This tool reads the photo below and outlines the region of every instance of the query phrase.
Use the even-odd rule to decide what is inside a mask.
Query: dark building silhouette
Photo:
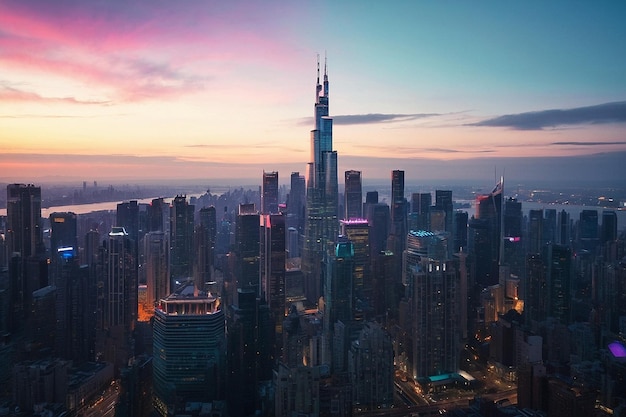
[[[170,275],[173,285],[177,279],[180,282],[184,282],[187,278],[192,276],[193,258],[193,249],[194,215],[195,207],[187,202],[186,197],[180,195],[175,197],[171,207],[170,216],[170,243],[171,247],[170,258]]]
[[[264,172],[263,173],[261,198],[261,214],[275,214],[279,212],[278,207],[278,172],[275,171],[271,172]]]
[[[263,381],[270,381],[272,377],[271,345],[274,337],[273,328],[271,324],[269,307],[257,295],[252,288],[239,288],[237,292],[237,304],[232,307],[232,319],[229,323],[228,332],[228,387],[226,396],[230,415],[245,416],[254,414],[255,410],[260,409],[260,402],[259,387]]]
[[[213,281],[212,274],[215,261],[215,249],[217,233],[217,225],[216,210],[214,206],[201,208],[199,212],[199,224],[195,226],[194,235],[194,277],[197,287],[202,290],[206,290],[207,283]]]
[[[413,193],[411,200],[411,212],[416,215],[415,222],[412,226],[412,230],[430,230],[430,226],[429,221],[430,211],[432,204],[432,197],[431,193]]]
[[[347,220],[352,219],[359,219],[363,218],[363,203],[362,188],[361,171],[351,170],[345,172],[345,187],[344,198],[345,196],[344,206],[345,212],[343,218]]]
[[[275,335],[272,352],[273,359],[282,357],[283,331],[283,323],[286,313],[286,295],[285,280],[286,276],[285,219],[284,214],[266,214],[260,216],[261,226],[260,257],[261,297],[266,301],[271,313],[271,319],[274,325],[274,331]]]

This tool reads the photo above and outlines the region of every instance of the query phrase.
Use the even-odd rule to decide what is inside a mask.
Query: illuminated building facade
[[[225,316],[220,304],[220,299],[209,293],[199,291],[194,285],[192,281],[188,281],[175,292],[161,300],[155,312],[153,336],[153,381],[155,410],[163,416],[171,415],[188,401],[208,402],[219,398],[223,395],[226,350],[225,329]]]
[[[307,197],[302,266],[305,282],[305,293],[309,301],[316,303],[322,294],[322,278],[321,263],[328,251],[332,249],[338,232],[338,191],[337,168],[337,152],[333,151],[332,132],[333,119],[329,115],[329,86],[327,70],[325,64],[323,84],[320,84],[319,62],[316,89],[314,111],[315,127],[311,132],[311,161],[307,166]]]

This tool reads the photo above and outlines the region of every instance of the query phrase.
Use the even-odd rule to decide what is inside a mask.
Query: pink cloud
[[[297,9],[282,5],[226,2],[187,1],[183,3],[162,1],[52,2],[40,1],[24,2],[9,0],[0,2],[0,64],[19,69],[24,68],[79,80],[87,84],[109,89],[113,100],[135,101],[158,97],[167,97],[196,92],[204,87],[206,81],[241,65],[282,69],[298,65],[296,40],[287,41],[275,17],[298,13]]]

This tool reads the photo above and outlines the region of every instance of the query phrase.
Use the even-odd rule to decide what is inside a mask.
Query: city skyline
[[[328,56],[328,72],[332,79],[334,146],[338,153],[338,171],[363,170],[363,179],[388,178],[391,169],[405,169],[408,179],[492,178],[494,167],[516,180],[550,177],[563,180],[618,178],[624,175],[626,104],[626,59],[619,52],[626,34],[620,19],[626,12],[623,2],[590,3],[456,4],[453,9],[439,3],[399,2],[388,5],[370,2],[308,3],[187,2],[183,5],[164,2],[67,2],[61,3],[4,1],[0,6],[0,63],[4,69],[0,82],[0,182],[81,179],[122,180],[217,178],[222,179],[260,178],[263,171],[280,171],[285,181],[290,171],[304,171],[309,158],[308,133],[314,124],[310,116],[316,60]]]

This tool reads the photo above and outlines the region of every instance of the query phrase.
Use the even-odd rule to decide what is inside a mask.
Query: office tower
[[[324,321],[324,329],[332,329],[335,324],[340,321],[345,325],[351,324],[353,317],[353,290],[354,262],[354,244],[346,239],[338,241],[334,252],[330,258],[327,267],[329,271],[326,275],[327,281],[325,287],[324,304],[325,302]]]
[[[453,207],[452,190],[435,190],[435,200],[436,198],[435,207],[439,210],[444,211],[444,222],[445,226],[444,230],[452,237],[454,231],[453,226],[454,226],[453,215]]]
[[[215,248],[217,232],[217,227],[216,210],[214,206],[201,208],[199,214],[199,224],[195,227],[194,234],[194,250],[195,254],[194,261],[194,279],[196,279],[196,286],[202,290],[207,290],[206,285],[213,280],[212,273],[215,257]]]
[[[455,223],[453,239],[453,252],[456,253],[462,250],[462,251],[467,252],[468,238],[468,213],[465,211],[456,211],[454,214],[454,221]]]
[[[198,290],[190,279],[169,296],[161,300],[154,316],[153,379],[155,410],[162,416],[173,415],[182,410],[186,402],[192,401],[205,402],[223,398],[224,392],[226,361],[225,316],[218,297]]]
[[[23,318],[27,317],[31,309],[31,301],[33,292],[48,285],[48,268],[41,226],[41,188],[33,185],[17,184],[8,184],[7,189],[7,216],[5,233],[9,281],[9,297],[12,305],[9,309],[9,313],[12,332],[17,332],[24,327]]]
[[[139,208],[138,203],[135,199],[130,201],[117,204],[116,218],[116,222],[115,226],[124,228],[130,239],[137,245],[139,241]]]
[[[272,371],[271,346],[274,339],[274,329],[271,324],[269,308],[252,288],[239,288],[237,292],[236,305],[232,306],[232,318],[229,322],[228,331],[228,387],[226,395],[229,407],[229,414],[235,416],[244,416],[253,415],[256,409],[260,409],[260,401],[259,388],[262,381],[270,381],[272,377]]]
[[[546,265],[542,255],[535,253],[530,253],[526,259],[526,285],[523,287],[526,289],[523,297],[525,304],[524,312],[526,317],[526,323],[530,325],[531,323],[546,320],[548,308],[547,302],[548,298],[545,294],[547,283]]]
[[[278,213],[278,172],[275,171],[271,172],[267,172],[263,171],[261,201],[261,214],[274,214]]]
[[[289,250],[288,256],[291,258],[300,256],[302,245],[302,236],[304,233],[304,227],[306,204],[306,185],[305,178],[298,172],[292,172],[290,182],[290,190],[287,201],[287,212],[286,227],[295,229],[296,233],[289,233],[287,246],[296,250]]]
[[[391,407],[394,402],[393,396],[394,392],[393,380],[394,376],[394,353],[391,339],[388,333],[377,322],[367,322],[359,334],[358,338],[350,345],[349,356],[350,381],[354,391],[353,401],[362,407],[372,410]]]
[[[348,220],[353,219],[359,219],[363,218],[363,205],[362,192],[361,171],[351,170],[345,172],[345,190],[344,195],[345,199],[344,206],[345,213],[344,214],[344,219]]]
[[[440,374],[457,369],[460,351],[460,308],[459,277],[452,261],[441,260],[418,255],[423,251],[421,239],[412,239],[407,239],[407,247],[403,270],[403,275],[409,283],[409,293],[411,298],[409,302],[411,327],[410,332],[413,336],[412,345],[411,370],[414,378]],[[432,248],[427,250],[432,253]]]
[[[546,246],[544,250],[544,256],[546,267],[547,296],[548,300],[547,311],[548,316],[553,317],[561,323],[566,325],[570,324],[571,299],[572,283],[572,268],[571,251],[569,247],[565,246],[551,244]]]
[[[62,247],[66,248],[70,247],[73,248],[73,256],[78,256],[77,220],[77,217],[75,213],[67,212],[58,213],[56,212],[49,215],[51,231],[50,238],[50,246],[51,260],[54,260],[54,255],[57,249]]]
[[[375,317],[384,318],[387,320],[398,320],[398,309],[399,303],[401,298],[404,294],[404,287],[401,280],[401,271],[397,268],[398,262],[394,258],[400,256],[389,251],[382,251],[377,254],[373,254],[371,259],[372,263],[371,269],[373,294],[372,303]]]
[[[557,230],[556,243],[562,245],[571,245],[571,231],[570,216],[568,212],[564,210],[557,213]]]
[[[530,210],[528,217],[528,250],[527,248],[528,253],[540,253],[543,246],[543,209],[537,209],[535,210]]]
[[[192,275],[192,270],[193,260],[192,252],[194,224],[194,213],[195,207],[187,202],[186,197],[180,195],[175,197],[171,207],[170,216],[170,243],[171,247],[170,262],[170,275],[173,283],[177,280],[182,282]]]
[[[52,255],[51,263],[56,289],[56,300],[55,313],[56,317],[55,346],[55,354],[62,358],[74,361],[76,363],[83,363],[93,359],[95,336],[95,330],[94,326],[95,316],[93,293],[89,280],[89,267],[79,265],[78,257],[73,247],[58,247]]]
[[[601,240],[602,244],[603,243],[609,242],[617,240],[617,215],[615,211],[604,210],[602,213]]]
[[[142,241],[143,249],[142,249],[144,260],[143,268],[145,272],[147,289],[146,290],[146,304],[148,309],[147,314],[153,315],[156,304],[162,299],[167,297],[171,292],[168,264],[170,249],[168,235],[162,231],[153,231],[145,234]]]
[[[501,232],[502,196],[503,191],[502,187],[503,181],[502,178],[490,194],[479,195],[476,200],[476,214],[469,222],[469,230],[468,253],[474,284],[482,288],[499,283],[499,276],[498,265],[500,261],[501,248],[503,241]]]
[[[250,288],[254,290],[255,294],[260,295],[259,281],[260,277],[260,216],[256,210],[254,204],[240,204],[239,209],[239,213],[236,219],[235,244],[235,254],[236,258],[235,275],[237,282],[236,288]]]
[[[598,222],[598,214],[597,210],[586,209],[581,211],[579,218],[578,229],[578,241],[580,248],[591,251],[593,252],[599,243]]]
[[[326,64],[324,70],[323,86],[320,82],[319,62],[318,61],[317,79],[314,110],[315,127],[311,132],[311,160],[307,167],[307,195],[305,229],[303,247],[302,266],[305,282],[305,293],[310,302],[316,303],[322,293],[322,284],[321,263],[328,251],[332,250],[338,230],[338,190],[337,167],[337,152],[333,151],[332,134],[332,120],[329,116],[329,85]]]
[[[544,212],[543,237],[543,244],[556,243],[557,214],[556,209],[545,209]]]
[[[366,219],[354,219],[340,221],[341,235],[346,237],[353,245],[354,251],[353,291],[354,320],[362,320],[365,315],[371,313],[372,307],[373,288],[370,270],[370,264],[369,225]]]
[[[125,365],[127,360],[133,356],[132,345],[132,335],[137,319],[138,297],[137,293],[138,287],[136,271],[136,255],[134,251],[135,245],[122,227],[113,227],[106,242],[106,255],[104,275],[103,304],[103,329],[100,348],[105,360],[112,362],[117,373]]]
[[[406,200],[404,194],[404,171],[400,170],[393,170],[391,177],[391,226],[391,233],[394,237],[392,245],[389,249],[401,254],[404,249],[406,236],[408,227],[407,224],[407,209]]]
[[[33,185],[17,184],[9,184],[7,187],[7,225],[6,229],[9,254],[18,252],[23,259],[36,255],[44,253],[45,251],[41,226],[41,188]]]
[[[284,214],[266,214],[261,216],[260,266],[261,284],[261,297],[266,300],[271,313],[271,318],[274,324],[274,331],[275,335],[272,356],[278,358],[282,356],[281,352],[283,335],[283,321],[286,314],[285,276],[286,276],[285,218]]]
[[[386,249],[386,244],[389,233],[391,220],[390,217],[390,207],[384,203],[376,203],[368,206],[367,215],[367,219],[370,226],[370,253],[373,258],[375,256]]]
[[[416,222],[413,226],[413,230],[430,230],[429,217],[429,212],[431,208],[432,204],[432,195],[429,193],[413,193],[411,200],[411,212],[417,214]]]
[[[161,231],[169,234],[170,218],[170,210],[169,205],[165,202],[163,198],[155,198],[147,208],[146,217],[147,215],[147,224],[148,226],[146,231]]]
[[[85,234],[84,243],[84,250],[81,259],[81,263],[86,265],[93,266],[97,263],[97,257],[100,245],[100,233],[96,230],[90,230]]]
[[[523,246],[522,231],[523,218],[522,207],[522,203],[513,198],[508,198],[504,204],[503,235],[503,246],[504,252],[502,258],[502,264],[508,266],[511,274],[520,277],[524,270],[525,251]]]

